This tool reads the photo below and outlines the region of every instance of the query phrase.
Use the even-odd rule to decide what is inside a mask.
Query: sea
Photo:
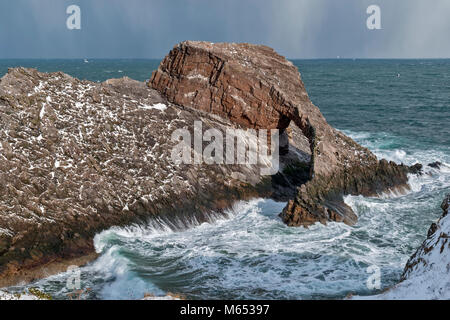
[[[238,202],[224,216],[212,212],[209,222],[200,224],[195,220],[184,222],[181,230],[176,220],[170,223],[152,220],[145,224],[106,230],[96,235],[94,241],[99,257],[79,270],[82,299],[141,299],[145,296],[179,295],[189,299],[342,299],[350,295],[368,296],[376,294],[398,283],[406,262],[425,239],[429,227],[442,213],[440,206],[445,194],[450,192],[450,60],[382,60],[336,59],[332,60],[292,60],[300,71],[311,100],[319,107],[329,123],[375,153],[378,157],[406,164],[441,162],[441,168],[425,167],[423,176],[410,176],[411,191],[406,194],[384,194],[377,197],[347,196],[345,200],[359,216],[358,224],[351,226],[338,223],[317,224],[307,229],[287,227],[278,216],[285,204],[265,199]],[[0,75],[6,74],[8,67],[32,67],[44,72],[62,71],[78,78],[97,82],[126,76],[141,81],[147,81],[159,64],[159,60],[0,60]],[[28,284],[7,288],[8,292],[22,292],[32,287],[51,295],[55,299],[71,299],[74,271],[69,271]],[[370,281],[376,272],[379,279],[379,286]]]

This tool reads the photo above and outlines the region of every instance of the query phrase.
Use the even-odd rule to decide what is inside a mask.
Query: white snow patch
[[[45,114],[45,104],[44,104],[41,109],[40,114],[40,119],[44,119],[43,118]]]
[[[167,109],[167,106],[165,104],[161,103],[158,103],[151,106],[147,105],[143,105],[139,106],[139,108],[147,110],[155,109],[158,110],[163,111]]]
[[[3,234],[10,236],[13,236],[13,234],[10,230],[6,229],[0,228],[0,235]]]
[[[209,78],[199,74],[192,74],[194,75],[189,75],[188,74],[187,79],[191,80],[193,79],[197,79],[205,82],[209,82]]]

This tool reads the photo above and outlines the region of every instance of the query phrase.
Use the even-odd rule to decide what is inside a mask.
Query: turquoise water
[[[108,59],[93,59],[85,61],[83,60],[66,60],[66,59],[40,60],[36,59],[26,60],[19,59],[15,60],[0,60],[0,75],[5,74],[10,67],[18,67],[35,68],[42,72],[53,72],[62,71],[76,78],[83,80],[88,80],[96,82],[102,82],[111,78],[118,78],[126,76],[136,80],[143,81],[150,79],[152,71],[158,68],[160,60],[130,59],[120,59],[116,60]]]
[[[445,164],[439,169],[425,168],[426,174],[421,177],[410,177],[412,191],[406,195],[384,195],[379,198],[347,197],[346,201],[359,216],[359,223],[351,227],[335,223],[326,226],[316,225],[308,229],[286,227],[277,216],[285,204],[262,199],[237,203],[226,217],[212,216],[210,222],[199,225],[194,220],[187,223],[190,227],[182,231],[164,222],[152,221],[147,225],[113,228],[95,236],[95,246],[101,257],[81,270],[81,287],[92,289],[84,298],[101,299],[140,299],[147,293],[162,295],[171,292],[198,299],[222,298],[235,299],[340,299],[349,294],[369,295],[380,291],[367,288],[367,267],[375,265],[381,269],[381,290],[390,287],[398,281],[407,260],[424,239],[431,223],[437,219],[441,211],[439,207],[445,193],[450,191],[450,60],[295,60],[311,98],[332,125],[346,133],[381,157],[408,164],[439,161]],[[17,65],[34,66],[43,71],[64,71],[74,76],[95,81],[102,81],[108,78],[127,76],[143,81],[149,78],[158,61],[150,60],[94,60],[87,63],[79,60],[21,61],[0,61],[0,73],[5,72],[7,66]],[[64,300],[69,292],[65,285],[69,274],[60,274],[31,284],[56,297]],[[9,289],[24,290],[23,286]]]
[[[388,149],[394,149],[401,148],[408,152],[412,152],[417,149],[450,150],[450,83],[450,60],[329,60],[318,60],[314,61],[296,61],[296,65],[299,66],[309,94],[313,102],[318,105],[329,122],[335,127],[356,132],[368,132],[377,136],[384,135],[394,137],[396,141],[382,147]]]

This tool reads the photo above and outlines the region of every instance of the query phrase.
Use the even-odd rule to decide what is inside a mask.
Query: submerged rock
[[[441,162],[437,161],[435,162],[429,163],[428,166],[432,168],[439,169],[441,168],[442,164]]]

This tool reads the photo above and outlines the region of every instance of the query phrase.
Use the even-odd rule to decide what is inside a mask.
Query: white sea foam
[[[101,290],[101,296],[105,298],[136,297],[129,292],[131,288],[140,294],[149,293],[160,296],[179,287],[175,285],[161,291],[153,282],[171,282],[173,278],[189,282],[190,290],[194,292],[201,289],[203,298],[224,295],[231,298],[258,297],[313,298],[319,296],[337,297],[344,296],[350,291],[367,292],[365,286],[367,265],[378,264],[386,269],[386,273],[399,273],[408,255],[404,254],[402,259],[394,258],[399,255],[397,248],[390,246],[391,241],[399,243],[405,239],[404,234],[393,232],[389,229],[403,220],[389,213],[389,205],[382,203],[380,199],[366,199],[362,197],[347,197],[346,201],[360,214],[362,223],[353,228],[342,224],[332,223],[327,226],[315,225],[308,229],[287,227],[276,217],[285,204],[266,200],[258,200],[237,203],[227,219],[218,219],[210,223],[204,223],[177,233],[168,225],[154,224],[146,228],[136,227],[123,229],[115,228],[96,236],[96,249],[103,255],[93,266],[91,272],[102,274],[108,280]],[[406,213],[412,206],[402,203],[397,207]],[[154,277],[145,280],[142,275],[147,272]],[[385,232],[391,232],[390,238],[382,239]]]
[[[437,150],[433,149],[429,150],[416,149],[412,148],[409,150],[405,150],[398,148],[392,148],[393,143],[395,145],[399,138],[385,133],[374,134],[366,132],[355,132],[347,130],[343,130],[343,132],[359,143],[370,149],[379,159],[383,158],[400,164],[401,163],[408,165],[412,165],[418,163],[425,165],[432,162],[438,161],[442,163],[443,165],[442,171],[449,170],[450,172],[450,154],[441,150]]]

